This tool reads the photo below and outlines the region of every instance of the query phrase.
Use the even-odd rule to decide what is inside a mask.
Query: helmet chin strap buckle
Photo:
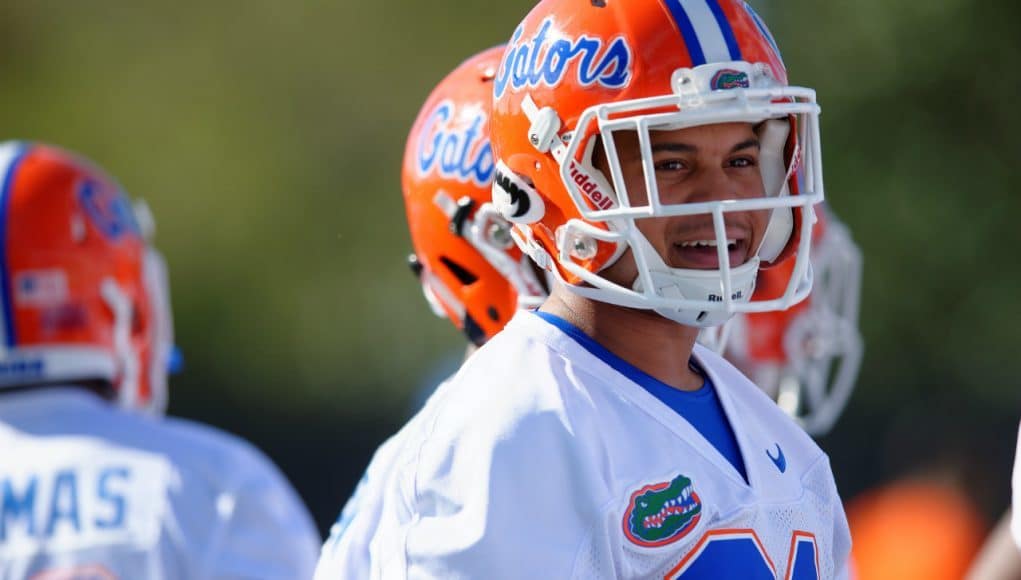
[[[548,153],[557,140],[561,122],[555,111],[549,107],[544,107],[538,111],[534,117],[530,117],[531,123],[528,134],[530,143],[541,153]]]
[[[555,233],[556,241],[562,252],[566,251],[567,255],[576,260],[590,260],[596,257],[598,250],[597,240],[590,236],[577,231],[567,231],[570,229],[565,227],[559,227]]]
[[[530,94],[526,94],[521,102],[522,110],[531,123],[528,132],[529,141],[535,149],[541,153],[550,153],[558,163],[562,164],[566,153],[566,145],[564,141],[559,135],[562,123],[555,109],[548,106],[539,108],[532,99]]]

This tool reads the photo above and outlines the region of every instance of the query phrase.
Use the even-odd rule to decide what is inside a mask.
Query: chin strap
[[[118,365],[117,389],[119,405],[129,408],[137,408],[140,396],[139,389],[140,362],[138,356],[131,344],[131,332],[133,312],[133,307],[130,298],[113,279],[107,278],[101,284],[101,295],[111,309],[114,316],[113,341]]]
[[[533,101],[530,94],[526,94],[521,103],[522,110],[531,123],[528,133],[529,142],[541,153],[548,153],[552,154],[557,163],[562,165],[566,155],[567,147],[565,142],[559,135],[561,121],[556,111],[551,107],[547,106],[540,109]]]
[[[166,263],[161,253],[151,246],[146,249],[144,265],[146,295],[151,309],[151,317],[149,322],[150,358],[147,366],[149,398],[144,410],[154,415],[163,415],[166,410],[168,395],[168,376],[174,372],[174,366],[182,363],[180,353],[175,354],[173,320]]]
[[[702,328],[698,334],[697,341],[704,346],[722,356],[727,347],[732,332],[732,328],[737,318],[731,318],[721,325]]]

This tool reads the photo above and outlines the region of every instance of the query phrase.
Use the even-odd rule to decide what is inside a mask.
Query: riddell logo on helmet
[[[452,102],[444,100],[429,115],[418,139],[416,164],[419,175],[425,176],[435,169],[442,177],[466,183],[472,182],[482,187],[489,185],[493,177],[494,161],[490,142],[484,138],[483,129],[487,120],[485,114],[479,109],[469,116],[466,110],[458,110]]]
[[[709,302],[723,302],[723,298],[721,296],[714,294],[709,294],[707,298]],[[743,297],[743,293],[740,289],[732,294],[731,299],[734,300],[741,300]]]
[[[572,179],[578,188],[597,209],[606,210],[613,208],[614,204],[613,198],[606,192],[601,189],[599,183],[582,167],[576,162],[572,160],[569,166],[569,173]]]
[[[532,38],[523,39],[523,26],[517,28],[506,51],[494,84],[494,96],[498,99],[504,95],[508,85],[514,90],[544,85],[550,87],[558,86],[565,78],[570,67],[574,67],[577,82],[582,86],[589,86],[597,83],[607,88],[622,88],[629,82],[632,55],[630,47],[621,35],[606,43],[603,38],[584,35],[574,38],[561,34],[551,18],[546,18]],[[549,35],[551,28],[555,29],[552,39]]]

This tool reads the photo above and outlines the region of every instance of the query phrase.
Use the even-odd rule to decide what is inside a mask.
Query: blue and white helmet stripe
[[[712,62],[721,62],[742,60],[739,46],[732,28],[717,0],[664,0],[683,37],[692,61],[692,66],[697,66]]]
[[[16,345],[11,297],[12,286],[8,264],[7,231],[9,202],[15,175],[20,164],[28,151],[26,144],[19,142],[7,142],[0,145],[0,175],[2,179],[0,183],[0,331],[2,343],[8,350]]]

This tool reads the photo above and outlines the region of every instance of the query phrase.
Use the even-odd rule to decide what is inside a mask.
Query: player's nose
[[[692,203],[721,201],[731,199],[739,199],[741,195],[739,184],[727,174],[724,168],[714,164],[705,164],[698,167],[688,179],[686,191],[677,192],[681,199],[665,201],[669,203]]]

